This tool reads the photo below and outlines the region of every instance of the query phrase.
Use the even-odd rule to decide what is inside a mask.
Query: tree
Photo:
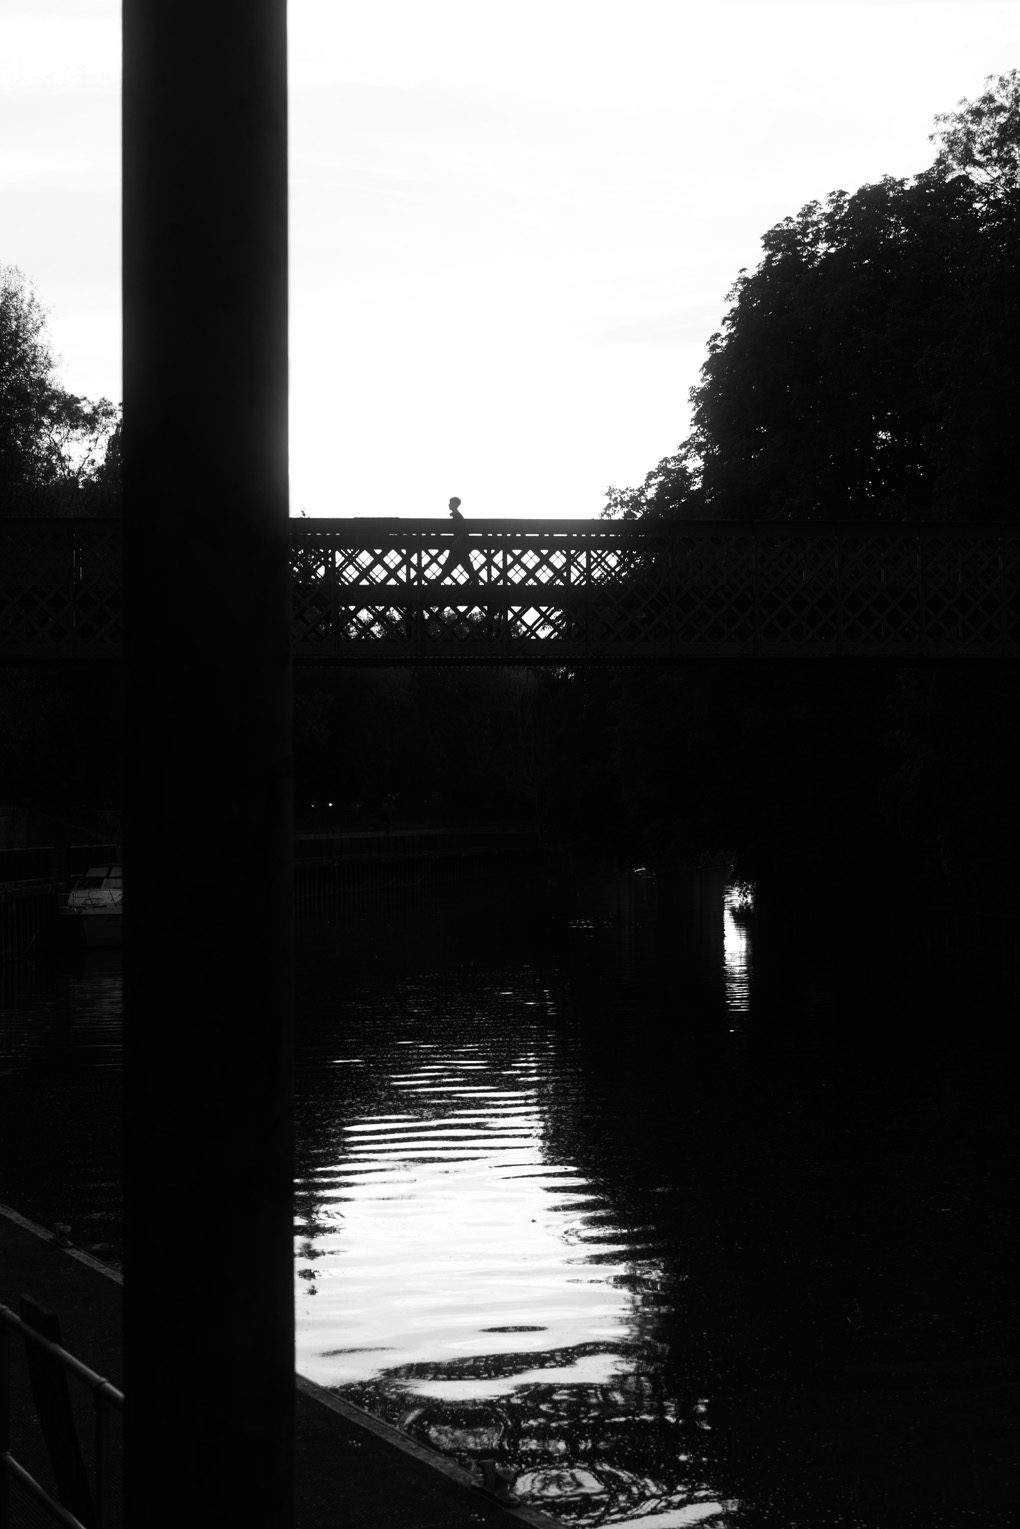
[[[1016,216],[1016,197],[1020,184],[1020,71],[1014,69],[1005,75],[987,77],[985,91],[974,103],[961,99],[955,112],[936,115],[937,127],[931,138],[940,142],[941,148],[930,173],[945,179],[964,178],[968,183],[971,194],[985,217],[995,219],[1002,213],[1008,220]]]
[[[94,402],[63,390],[55,380],[55,364],[45,332],[46,317],[27,279],[15,268],[0,266],[0,515],[110,514],[119,510],[119,411],[107,398]]]
[[[721,330],[710,338],[700,384],[692,390],[693,430],[674,455],[659,463],[639,490],[611,490],[608,514],[735,518],[854,519],[996,519],[1013,515],[1011,442],[1016,399],[1015,361],[1020,333],[1020,304],[1015,276],[1020,250],[1020,71],[989,80],[981,98],[937,119],[938,154],[931,168],[911,180],[887,178],[849,194],[840,189],[773,227],[763,238],[764,257],[755,272],[739,272]]]
[[[1020,351],[1020,70],[988,80],[983,95],[935,119],[935,161],[920,175],[833,193],[768,230],[759,267],[739,273],[722,327],[709,341],[688,437],[634,489],[612,490],[606,513],[627,518],[1005,520],[1016,516],[1012,449],[1017,403],[1016,357]],[[627,680],[617,704],[620,727],[617,761],[622,817],[648,826],[655,841],[728,846],[754,869],[787,867],[795,883],[807,884],[821,872],[847,885],[873,882],[876,862],[894,866],[925,895],[1016,901],[1012,868],[1020,851],[1020,823],[1014,803],[1020,731],[1012,678],[1004,671],[792,668],[746,671],[721,665]]]

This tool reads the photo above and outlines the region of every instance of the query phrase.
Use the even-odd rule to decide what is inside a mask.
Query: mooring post
[[[124,0],[123,160],[126,769],[125,773],[126,1337],[127,1521],[130,1529],[291,1525],[293,1419],[290,700],[287,454],[286,0]]]

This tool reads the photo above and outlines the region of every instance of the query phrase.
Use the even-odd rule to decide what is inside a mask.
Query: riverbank
[[[451,1462],[422,1448],[301,1377],[296,1377],[295,1412],[296,1486],[295,1529],[334,1529],[339,1522],[354,1529],[390,1529],[394,1524],[429,1529],[559,1529],[550,1518],[519,1505],[499,1503]],[[0,1303],[16,1311],[23,1291],[60,1316],[66,1349],[119,1388],[123,1387],[123,1294],[121,1273],[76,1249],[59,1246],[50,1232],[0,1205]],[[39,1438],[20,1346],[16,1341],[12,1374],[12,1452],[49,1491],[54,1483]],[[79,1438],[88,1469],[93,1467],[93,1432],[89,1416],[91,1401],[87,1394],[74,1399]],[[122,1523],[119,1495],[114,1486],[111,1526]],[[217,1377],[206,1374],[204,1383],[217,1384]],[[226,1407],[230,1405],[229,1388],[224,1387]],[[15,1507],[13,1524],[21,1522]]]

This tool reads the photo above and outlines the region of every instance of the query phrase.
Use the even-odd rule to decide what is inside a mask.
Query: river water
[[[818,890],[779,913],[749,915],[718,866],[664,883],[641,871],[471,887],[354,916],[341,909],[306,911],[298,922],[297,1338],[299,1371],[464,1464],[495,1458],[518,1497],[568,1524],[721,1525],[789,1529],[994,1525],[1015,1497],[1016,1364],[1007,1351],[1014,1286],[1015,1145],[1007,1044],[1016,998],[982,973],[929,969],[903,924],[828,917]],[[40,1221],[69,1220],[80,1243],[114,1262],[119,1256],[118,1038],[120,987],[115,956],[7,969],[0,1033],[8,1126],[0,1198]]]
[[[519,1497],[570,1524],[721,1525],[954,1525],[991,1512],[1016,1489],[1008,1419],[1017,1412],[1001,1345],[1008,1322],[1009,1117],[1003,1022],[1014,1007],[995,987],[929,971],[902,923],[827,917],[817,890],[777,919],[749,918],[718,868],[661,883],[641,872],[507,887],[368,926],[326,918],[303,929],[297,1266],[299,1370],[463,1464],[494,1457]]]

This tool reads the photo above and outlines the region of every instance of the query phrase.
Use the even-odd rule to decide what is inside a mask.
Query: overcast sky
[[[764,230],[831,189],[916,173],[932,161],[932,117],[981,92],[985,76],[1020,66],[1020,2],[1007,0],[413,0],[291,0],[291,513],[441,515],[453,493],[469,515],[598,515],[607,485],[633,485],[686,434],[688,398],[737,270],[757,264]],[[47,309],[66,387],[119,400],[119,6],[115,0],[0,0],[0,262],[22,268]]]

